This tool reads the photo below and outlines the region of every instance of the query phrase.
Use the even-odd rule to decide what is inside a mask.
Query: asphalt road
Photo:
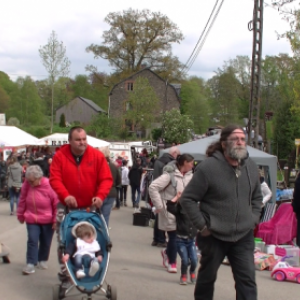
[[[110,225],[110,235],[113,242],[113,246],[109,268],[106,278],[107,282],[117,288],[118,294],[118,300],[163,300],[167,299],[178,300],[193,299],[193,292],[194,286],[190,284],[186,286],[179,285],[179,274],[169,274],[162,266],[162,261],[159,248],[150,246],[152,239],[152,228],[135,226],[132,225],[132,218],[133,208],[123,206],[120,210],[112,211]],[[19,224],[15,216],[9,216],[9,205],[7,201],[0,200],[0,242],[4,243],[11,248],[11,264],[0,264],[0,300],[52,300],[52,286],[58,283],[56,275],[58,271],[58,266],[56,254],[56,241],[54,237],[51,251],[48,270],[36,270],[35,274],[24,276],[21,271],[25,264],[26,244],[26,229],[24,225]],[[300,296],[300,284],[288,282],[277,282],[270,278],[270,272],[266,271],[256,271],[259,300],[297,300]],[[230,266],[221,265],[215,288],[215,300],[235,300],[235,291]],[[75,296],[79,293],[75,290],[73,294],[66,299],[82,299],[83,295]],[[100,294],[92,299],[105,299],[104,295]]]

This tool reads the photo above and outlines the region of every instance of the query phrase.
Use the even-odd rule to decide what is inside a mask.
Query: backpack
[[[171,161],[171,162],[164,166],[163,171],[163,172],[167,172],[169,174],[170,178],[170,183],[175,190],[176,194],[177,192],[177,181],[175,179],[175,174],[174,176],[175,170],[175,165],[176,161]]]

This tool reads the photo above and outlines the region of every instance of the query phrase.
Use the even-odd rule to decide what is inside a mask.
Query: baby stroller
[[[67,272],[73,284],[73,285],[62,293],[61,285],[55,285],[53,288],[53,300],[63,299],[67,297],[67,295],[74,286],[82,293],[87,295],[85,299],[92,300],[92,294],[96,294],[99,290],[103,292],[108,300],[116,300],[117,298],[116,288],[106,283],[105,278],[107,271],[109,262],[110,252],[112,245],[109,236],[107,227],[104,218],[96,212],[89,212],[81,210],[68,212],[65,217],[60,226],[60,231],[59,235],[60,239],[60,246],[63,254],[67,246],[74,238],[72,234],[72,228],[79,222],[85,221],[91,223],[97,231],[97,240],[101,248],[103,255],[103,259],[100,264],[100,268],[96,274],[92,277],[87,276],[87,277],[79,279],[76,278],[74,270],[74,266],[70,258],[66,264]],[[83,263],[85,272],[88,273],[89,263],[84,261]]]

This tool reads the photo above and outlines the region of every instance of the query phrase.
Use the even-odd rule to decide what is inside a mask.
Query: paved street
[[[132,208],[123,208],[112,212],[110,224],[111,228],[110,233],[113,244],[112,254],[107,277],[107,282],[117,287],[119,300],[153,300],[164,299],[180,300],[193,299],[193,285],[179,286],[179,274],[170,274],[166,272],[161,263],[160,248],[150,246],[152,239],[152,228],[132,226]],[[0,200],[0,241],[11,247],[11,264],[0,264],[0,282],[1,300],[52,300],[52,286],[57,283],[56,274],[58,270],[58,265],[56,255],[56,240],[53,240],[48,270],[36,270],[35,274],[27,276],[22,275],[21,270],[25,263],[26,243],[26,230],[24,225],[20,225],[14,216],[9,216],[9,205],[7,201]],[[257,271],[257,279],[259,294],[259,300],[294,300],[299,299],[300,285],[295,283],[285,282],[280,283],[271,279],[268,271]],[[215,292],[215,300],[235,300],[234,284],[229,266],[220,266]],[[82,295],[69,297],[68,299],[81,299]],[[95,299],[104,299],[103,295],[99,294]]]

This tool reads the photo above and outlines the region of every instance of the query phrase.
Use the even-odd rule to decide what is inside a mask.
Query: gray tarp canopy
[[[247,145],[247,149],[250,157],[258,166],[268,167],[269,182],[271,190],[273,195],[272,200],[274,203],[276,200],[277,174],[277,157],[256,149]],[[194,156],[195,160],[201,161],[206,158],[206,150],[208,146],[216,141],[220,139],[220,135],[214,135],[209,137],[208,137],[191,142],[187,143],[177,146],[182,154],[186,153],[190,154]],[[160,155],[169,151],[169,149],[165,149],[160,152]]]

